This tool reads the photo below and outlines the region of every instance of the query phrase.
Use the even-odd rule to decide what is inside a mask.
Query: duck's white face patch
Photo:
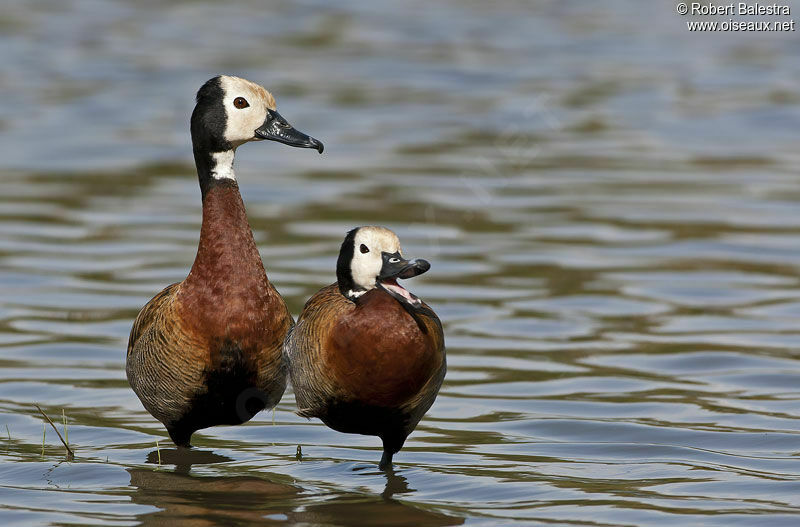
[[[401,252],[400,242],[395,233],[383,227],[361,227],[356,233],[354,240],[353,258],[350,265],[353,282],[366,290],[374,289],[375,285],[383,264],[382,252],[393,254]]]
[[[267,109],[275,110],[275,99],[268,91],[261,86],[245,79],[232,76],[221,76],[220,83],[224,94],[223,100],[226,116],[225,139],[233,145],[234,149],[247,141],[260,140],[255,134],[256,129],[263,125],[267,116]],[[242,105],[242,99],[247,105]]]

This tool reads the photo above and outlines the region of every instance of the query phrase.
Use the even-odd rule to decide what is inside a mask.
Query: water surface
[[[0,24],[0,153],[0,519],[4,525],[287,525],[796,525],[800,511],[800,187],[796,133],[800,128],[800,43],[794,35],[734,34],[690,35],[670,4],[659,7],[640,2],[415,2],[392,6],[355,2],[262,3],[41,1],[5,3]],[[165,285],[183,279],[195,255],[201,206],[187,129],[193,94],[207,78],[225,71],[267,84],[287,120],[326,143],[325,155],[268,144],[248,145],[238,151],[237,170],[249,216],[270,277],[297,315],[308,296],[333,280],[336,253],[345,231],[359,224],[383,224],[399,232],[406,254],[431,260],[432,271],[407,284],[443,318],[450,369],[437,402],[405,445],[390,475],[376,470],[380,443],[374,438],[339,434],[295,415],[291,390],[277,408],[242,426],[211,428],[195,435],[197,449],[189,455],[173,449],[161,425],[146,413],[124,379],[127,334],[139,308]],[[44,437],[36,402],[59,423],[64,410],[76,458],[68,462],[52,429]]]

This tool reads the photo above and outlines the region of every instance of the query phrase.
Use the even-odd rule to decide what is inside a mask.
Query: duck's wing
[[[163,290],[144,306],[135,320],[129,339],[126,361],[126,372],[129,383],[147,411],[166,426],[176,444],[188,444],[188,437],[175,438],[173,425],[181,421],[203,383],[207,364],[203,359],[205,348],[202,341],[186,332],[175,315],[176,299],[180,284],[173,284]]]
[[[433,404],[442,384],[447,370],[445,342],[442,324],[440,320],[433,310],[425,302],[421,307],[416,310],[414,318],[431,347],[439,357],[440,361],[439,365],[425,384],[414,397],[403,405],[402,409],[408,416],[405,433],[409,434]]]
[[[127,350],[127,355],[129,356],[143,335],[154,323],[172,301],[180,283],[175,283],[168,286],[154,297],[141,309],[134,322],[129,338]]]
[[[322,358],[323,352],[322,347],[327,340],[328,333],[335,323],[342,303],[348,302],[339,292],[335,283],[320,290],[307,301],[295,325],[287,336],[284,346],[284,358],[288,366],[298,408],[297,414],[308,418],[318,416],[318,409],[322,407],[328,394],[335,393],[336,389],[331,383]]]

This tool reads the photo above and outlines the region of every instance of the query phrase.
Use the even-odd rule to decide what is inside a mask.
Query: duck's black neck
[[[352,301],[357,302],[361,295],[367,291],[362,287],[357,285],[353,279],[351,266],[354,253],[354,242],[357,229],[352,229],[346,236],[341,246],[336,269],[338,287],[342,295]]]
[[[211,156],[211,153],[206,150],[199,150],[196,146],[194,149],[194,157],[202,195],[204,197],[206,196],[209,180],[212,179],[211,173],[213,165],[213,160]]]
[[[197,104],[192,114],[190,127],[195,161],[197,169],[201,191],[204,197],[215,178],[221,179],[221,171],[228,170],[232,178],[233,154],[235,150],[234,145],[225,139],[225,111],[220,102],[222,98],[221,89],[217,84],[208,89],[215,89],[214,93],[198,99]]]

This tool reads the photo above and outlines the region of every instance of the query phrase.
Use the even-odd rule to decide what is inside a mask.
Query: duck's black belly
[[[396,408],[391,408],[366,404],[359,402],[347,402],[330,400],[317,415],[328,427],[340,432],[368,435],[383,436],[388,434],[401,433],[405,430],[409,420],[408,414]]]
[[[220,359],[216,367],[206,369],[204,381],[187,407],[186,412],[177,420],[165,424],[174,442],[179,445],[188,445],[192,433],[200,429],[218,425],[238,425],[250,420],[255,414],[265,409],[269,400],[268,394],[258,386],[258,373],[253,363],[247,359],[240,348],[233,346],[226,346],[220,353]]]

